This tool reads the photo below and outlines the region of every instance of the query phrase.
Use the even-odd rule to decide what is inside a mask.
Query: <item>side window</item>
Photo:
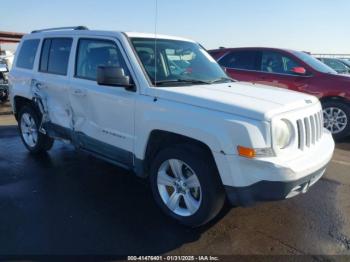
[[[72,43],[72,39],[68,38],[54,38],[50,39],[45,39],[43,45],[41,53],[40,64],[39,71],[49,73],[62,75],[66,75],[67,73],[69,58]]]
[[[123,68],[126,75],[130,75],[122,56],[119,49],[116,44],[112,41],[107,40],[91,39],[80,39],[78,45],[76,61],[76,67],[75,76],[79,78],[87,79],[92,80],[96,80],[97,76],[97,68],[100,66],[112,66],[119,67]]]
[[[43,44],[42,47],[41,55],[40,60],[39,71],[43,72],[47,72],[48,70],[48,61],[50,49],[51,41],[51,39],[46,39]]]
[[[296,61],[291,58],[290,57],[278,52],[270,51],[263,51],[262,54],[261,67],[261,71],[265,72],[276,73],[289,74],[293,74],[292,69],[296,67],[300,67],[300,66]]]
[[[325,64],[329,66],[335,70],[339,72],[346,71],[346,66],[340,62],[336,60],[329,59],[325,59],[324,62]]]
[[[257,51],[236,51],[230,53],[222,58],[219,62],[220,65],[229,68],[237,69],[250,70],[256,70]]]
[[[25,40],[22,45],[17,59],[16,66],[20,68],[30,69],[34,69],[33,68],[35,57],[40,40],[38,39],[35,39],[31,40]]]

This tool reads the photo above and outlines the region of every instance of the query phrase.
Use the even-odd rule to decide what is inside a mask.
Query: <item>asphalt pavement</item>
[[[337,149],[324,177],[310,189],[308,193],[285,201],[263,203],[247,208],[226,206],[217,219],[205,227],[190,229],[182,226],[165,216],[154,203],[148,181],[136,177],[124,170],[80,152],[75,151],[72,146],[57,141],[50,153],[40,156],[30,155],[25,149],[20,140],[14,119],[10,116],[0,116],[0,255],[84,255],[176,254],[188,255],[205,254],[209,255],[256,254],[275,254],[350,255],[350,139],[337,143]]]

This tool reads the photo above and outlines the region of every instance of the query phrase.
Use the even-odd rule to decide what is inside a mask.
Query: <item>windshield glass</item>
[[[223,70],[209,54],[198,44],[191,42],[175,40],[159,39],[137,38],[132,38],[131,41],[146,72],[153,84],[158,85],[168,85],[179,84],[183,85],[188,84],[209,84],[215,82],[220,82],[231,81]]]
[[[336,72],[341,73],[347,73],[348,71],[347,66],[339,60],[330,58],[323,58],[321,61],[325,63],[328,66],[335,70]]]
[[[298,51],[293,51],[293,54],[310,66],[314,69],[320,72],[326,73],[337,74],[337,72],[317,59],[306,53]]]
[[[345,63],[348,68],[350,68],[350,60],[345,59],[341,59],[342,62]]]

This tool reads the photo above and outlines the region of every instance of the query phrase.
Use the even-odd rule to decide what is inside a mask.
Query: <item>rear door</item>
[[[15,59],[15,63],[10,71],[9,76],[9,80],[11,85],[10,92],[10,99],[13,106],[14,104],[14,95],[31,98],[32,97],[31,88],[31,84],[33,76],[33,70],[37,61],[37,54],[39,49],[40,39],[26,39],[21,42],[17,50]]]
[[[218,60],[219,64],[225,68],[228,75],[234,79],[241,81],[255,82],[258,78],[259,73],[256,71],[258,66],[258,52],[253,50],[234,50],[236,51],[231,51]]]
[[[71,52],[72,38],[62,37],[56,37],[52,38],[44,38],[42,42],[40,59],[38,69],[34,76],[32,83],[37,93],[40,97],[48,114],[48,120],[51,124],[68,129],[72,129],[71,118],[71,112],[68,94],[69,82],[67,75],[69,64],[69,59]]]
[[[259,56],[258,69],[260,72],[258,78],[255,82],[262,84],[275,86],[277,87],[289,89],[297,91],[304,90],[307,86],[310,78],[308,73],[304,76],[294,74],[292,71],[293,68],[298,67],[303,67],[298,61],[291,56],[283,52],[276,51],[272,50],[263,50]]]

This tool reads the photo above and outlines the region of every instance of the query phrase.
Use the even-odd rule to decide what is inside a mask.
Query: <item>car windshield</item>
[[[232,81],[212,57],[199,45],[193,42],[185,41],[161,39],[139,38],[132,38],[131,41],[142,64],[148,76],[154,85],[183,85],[208,84]]]
[[[341,59],[343,63],[345,63],[347,66],[348,67],[350,68],[350,60],[345,59]]]
[[[337,72],[317,59],[306,53],[298,51],[293,51],[293,54],[310,66],[314,69],[320,72],[325,73],[337,74]]]

